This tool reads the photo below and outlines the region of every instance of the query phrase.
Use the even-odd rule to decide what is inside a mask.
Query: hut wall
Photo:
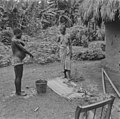
[[[108,67],[114,70],[120,71],[120,23],[116,22],[110,22],[112,23],[107,23],[105,24],[106,34],[106,61],[107,67]]]

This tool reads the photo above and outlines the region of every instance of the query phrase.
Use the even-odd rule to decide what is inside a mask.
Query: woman
[[[70,81],[71,69],[71,62],[72,50],[71,41],[68,34],[66,34],[66,27],[64,26],[63,25],[60,29],[61,36],[60,34],[59,39],[60,40],[58,40],[60,48],[60,52],[59,50],[62,65],[63,66],[64,76],[64,77],[68,79],[68,81]]]
[[[27,54],[32,58],[33,58],[33,55],[24,48],[24,44],[25,45],[21,40],[22,35],[22,31],[19,29],[15,29],[14,32],[15,37],[12,39],[12,41],[11,45],[13,54],[12,59],[12,65],[14,66],[15,76],[15,81],[16,95],[25,96],[26,94],[21,91],[21,84],[23,73],[23,61]]]

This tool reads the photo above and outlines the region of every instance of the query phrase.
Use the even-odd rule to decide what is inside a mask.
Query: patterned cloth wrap
[[[69,49],[67,36],[62,36],[61,34],[60,38],[61,42],[60,40],[60,52],[59,50],[61,62],[63,66],[64,69],[71,70],[71,66],[70,53],[70,49]]]

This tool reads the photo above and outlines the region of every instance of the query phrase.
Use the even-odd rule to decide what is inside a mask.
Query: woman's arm
[[[71,59],[72,57],[72,45],[71,38],[68,38],[69,44],[70,56]]]
[[[33,55],[24,48],[18,40],[16,43],[16,46],[21,50],[27,54],[31,57],[33,58]]]

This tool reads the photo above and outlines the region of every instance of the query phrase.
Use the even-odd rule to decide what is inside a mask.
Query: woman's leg
[[[67,58],[66,56],[65,63],[65,67],[67,79],[70,81],[71,79],[71,61],[69,55]]]
[[[64,74],[64,78],[67,78],[67,70],[65,68],[65,62],[63,68],[64,72],[63,70]]]
[[[70,70],[66,70],[66,73],[68,81],[72,80],[71,79],[71,71]]]
[[[17,65],[14,67],[15,75],[15,83],[16,93],[17,95],[21,95],[21,82],[23,74],[23,64],[19,64],[21,65]]]
[[[67,72],[64,68],[64,78],[67,78],[67,74],[65,73]]]

